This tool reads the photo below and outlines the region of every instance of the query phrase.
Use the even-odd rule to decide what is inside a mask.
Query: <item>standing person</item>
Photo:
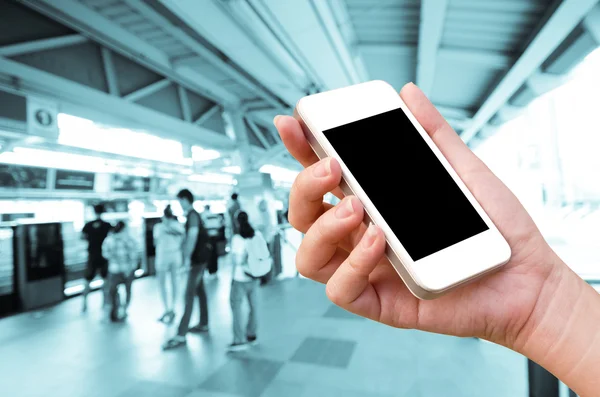
[[[164,307],[164,312],[159,321],[170,324],[174,319],[175,315],[174,308],[176,303],[178,278],[177,273],[182,265],[182,247],[185,231],[183,227],[174,214],[170,205],[165,208],[162,221],[154,226],[153,232],[153,236],[156,248],[156,269],[160,292]],[[171,293],[171,302],[169,303],[167,290],[168,278],[170,275]]]
[[[271,260],[267,245],[260,231],[254,229],[249,223],[247,212],[239,211],[236,219],[239,226],[239,234],[235,234],[232,238],[232,251],[234,265],[230,298],[233,317],[233,341],[228,347],[229,352],[243,350],[257,342],[257,293],[260,275],[265,274],[270,270]],[[242,305],[245,298],[248,302],[249,310],[247,323],[244,327],[243,320]],[[263,268],[264,273],[256,275],[257,268]],[[260,262],[266,264],[261,266]]]
[[[114,229],[105,240],[102,246],[102,252],[104,256],[108,261],[109,294],[111,305],[110,316],[110,320],[114,322],[121,321],[127,316],[127,310],[131,301],[131,288],[137,266],[139,260],[138,245],[128,232],[126,225],[123,221],[119,221],[116,225]],[[121,306],[120,298],[118,292],[118,286],[124,283],[126,291],[126,298],[123,315],[119,315],[119,310]]]
[[[241,210],[241,206],[239,202],[237,193],[233,193],[231,196],[231,200],[227,208],[227,212],[229,216],[231,234],[234,235],[239,233],[237,221],[236,220],[237,212]]]
[[[108,285],[107,281],[108,269],[108,263],[102,254],[102,246],[112,227],[111,224],[101,219],[105,209],[103,204],[97,204],[93,207],[95,215],[95,219],[85,224],[82,231],[83,238],[88,241],[88,259],[85,274],[85,284],[83,294],[83,301],[82,312],[87,312],[87,300],[90,290],[90,283],[95,277],[98,272],[104,281],[103,288],[103,296],[104,306],[108,303],[107,294],[108,296]]]
[[[167,341],[163,346],[164,350],[175,348],[186,344],[186,335],[188,331],[195,332],[208,332],[208,306],[207,299],[203,277],[204,272],[207,266],[208,256],[210,251],[208,234],[200,215],[193,207],[194,196],[187,188],[179,192],[177,196],[179,202],[187,217],[185,226],[186,234],[183,249],[183,254],[184,268],[188,269],[188,278],[185,293],[185,309],[179,325],[177,335]],[[200,315],[200,323],[192,328],[188,328],[193,309],[195,296],[197,296],[199,301]]]
[[[209,254],[207,267],[208,273],[207,277],[212,279],[217,277],[218,264],[217,241],[218,234],[219,220],[218,216],[213,213],[209,204],[206,204],[202,213],[200,214],[209,235],[210,246],[210,250]]]
[[[269,211],[268,203],[265,199],[261,199],[258,204],[258,217],[256,226],[256,230],[260,231],[264,238],[268,247],[272,258],[273,256],[274,241],[275,231],[275,225],[272,217]],[[273,272],[271,272],[261,279],[261,285],[268,283],[273,277]]]

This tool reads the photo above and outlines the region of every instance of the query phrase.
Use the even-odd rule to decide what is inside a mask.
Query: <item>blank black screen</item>
[[[412,259],[416,261],[487,230],[487,226],[422,137],[401,109],[394,110],[324,131],[325,135],[346,165],[405,248]]]

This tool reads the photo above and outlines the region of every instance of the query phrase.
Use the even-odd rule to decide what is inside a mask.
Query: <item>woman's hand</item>
[[[474,336],[486,339],[525,353],[532,351],[533,359],[544,350],[540,344],[531,342],[544,329],[546,346],[558,342],[563,334],[554,324],[548,324],[547,309],[561,306],[556,299],[575,304],[578,291],[562,289],[569,283],[583,288],[585,284],[566,267],[549,247],[529,215],[513,194],[464,143],[419,89],[410,83],[399,94],[504,236],[512,250],[512,259],[497,272],[459,288],[437,299],[429,301],[418,300],[411,294],[384,255],[385,241],[381,230],[373,226],[368,231],[363,222],[364,210],[356,197],[344,197],[338,186],[341,179],[341,168],[334,159],[318,160],[306,140],[298,122],[290,116],[277,116],[275,123],[288,150],[306,169],[299,174],[292,188],[290,196],[289,221],[297,229],[306,234],[295,258],[300,274],[325,284],[327,295],[334,303],[354,313],[395,327],[416,329],[459,336]],[[323,196],[330,191],[343,200],[335,207],[323,202]],[[558,321],[569,321],[570,310],[564,308],[553,314]],[[395,200],[394,192],[389,190],[389,200]],[[457,263],[447,266],[461,266]]]

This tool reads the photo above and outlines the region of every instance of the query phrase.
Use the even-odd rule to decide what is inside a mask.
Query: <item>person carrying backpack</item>
[[[240,211],[236,217],[239,233],[233,236],[231,244],[231,251],[234,265],[230,299],[233,317],[233,341],[228,347],[228,351],[241,351],[257,343],[257,293],[260,279],[270,272],[272,264],[270,253],[263,235],[251,226],[246,212]],[[243,320],[242,305],[246,298],[249,305],[249,313],[247,323],[244,330]]]
[[[121,321],[127,316],[126,312],[131,300],[131,287],[139,260],[139,252],[137,243],[127,231],[126,225],[123,221],[119,221],[114,228],[112,232],[104,241],[102,245],[102,254],[108,261],[109,298],[111,303],[110,320],[114,322]],[[119,284],[124,284],[126,291],[126,300],[124,306],[124,313],[120,317],[119,312],[121,305],[118,289]]]

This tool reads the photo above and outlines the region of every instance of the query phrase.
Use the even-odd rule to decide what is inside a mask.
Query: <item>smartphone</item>
[[[386,256],[413,295],[421,299],[433,299],[443,295],[460,285],[475,279],[500,267],[510,259],[511,253],[509,245],[472,194],[391,85],[377,80],[303,97],[297,103],[294,114],[301,125],[308,141],[319,158],[335,157],[342,167],[342,181],[340,186],[344,194],[357,196],[365,208],[365,223],[373,222],[383,230],[386,240]]]

